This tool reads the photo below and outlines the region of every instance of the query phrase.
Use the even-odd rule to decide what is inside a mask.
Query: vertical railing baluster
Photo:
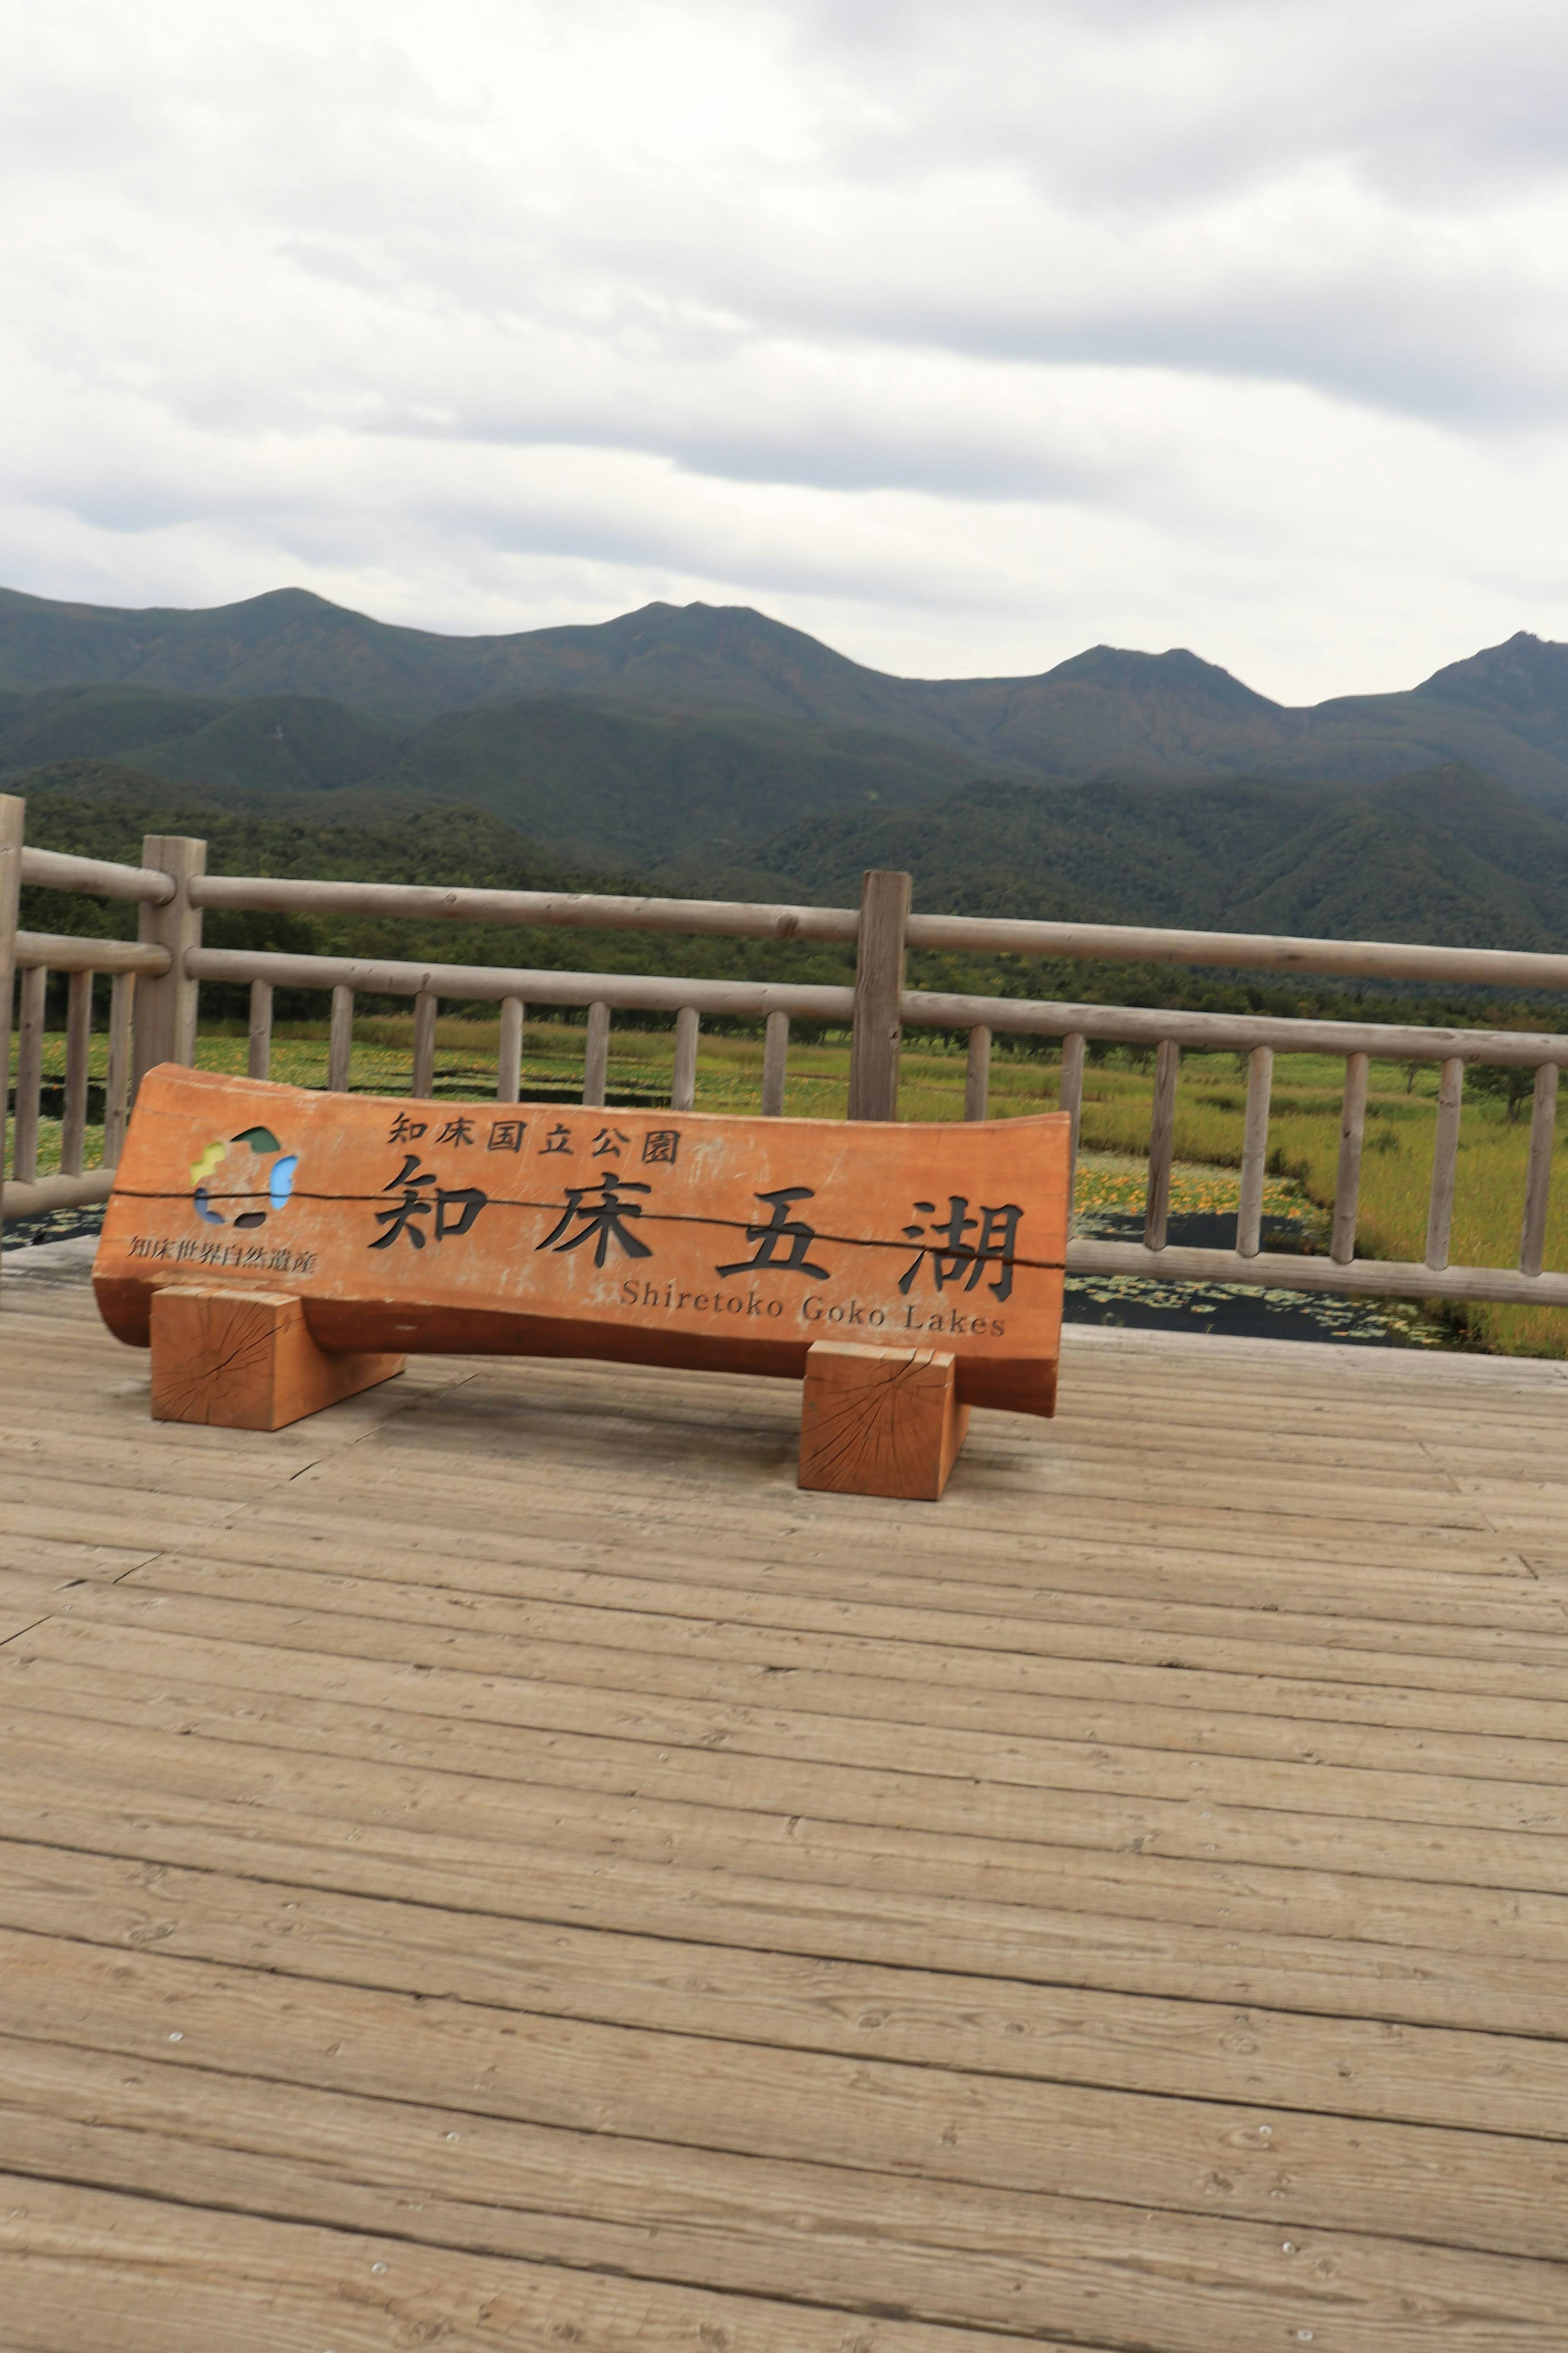
[[[414,1025],[410,1092],[415,1099],[430,1099],[434,1092],[436,1037],[437,997],[434,991],[421,990],[415,997]]]
[[[1358,1052],[1347,1057],[1330,1256],[1336,1264],[1351,1263],[1354,1251],[1370,1061],[1368,1054]]]
[[[59,1167],[61,1175],[80,1176],[84,1166],[90,1058],[93,975],[90,970],[73,971],[68,977],[66,1057]]]
[[[1528,1276],[1540,1275],[1543,1263],[1559,1078],[1558,1065],[1547,1062],[1535,1071],[1524,1208],[1519,1258],[1519,1271]]]
[[[521,1065],[526,1008],[523,1000],[513,996],[501,999],[497,1068],[496,1101],[514,1104],[521,1100]]]
[[[116,1168],[122,1151],[128,1121],[132,1059],[132,1030],[136,975],[117,973],[111,980],[104,1107],[103,1166],[107,1169]]]
[[[1440,1272],[1447,1267],[1457,1179],[1457,1160],[1460,1132],[1464,1072],[1463,1058],[1454,1057],[1442,1061],[1425,1261],[1428,1268]]]
[[[271,983],[258,978],[250,983],[247,1054],[247,1075],[253,1080],[268,1080],[269,1072],[273,1014],[273,987]]]
[[[789,1017],[785,1012],[774,1010],[766,1017],[761,1103],[761,1114],[765,1117],[779,1117],[783,1115],[784,1104],[789,1035]]]
[[[596,1000],[588,1007],[582,1099],[584,1106],[603,1107],[606,1092],[610,1012],[608,1005]]]
[[[328,1092],[348,1092],[351,1085],[354,995],[353,988],[342,983],[332,987],[329,1040]]]
[[[1145,1247],[1154,1251],[1165,1248],[1173,1148],[1180,1047],[1173,1040],[1162,1040],[1157,1049],[1149,1153],[1149,1172],[1144,1235]]]
[[[1249,1056],[1236,1247],[1238,1255],[1250,1259],[1259,1253],[1263,1199],[1266,1179],[1273,1054],[1268,1047],[1258,1047]]]
[[[32,1183],[37,1176],[45,1009],[47,982],[47,970],[40,965],[23,969],[19,988],[16,1092],[14,1120],[11,1176],[19,1183]]]
[[[987,1116],[992,1038],[990,1027],[976,1024],[969,1032],[965,1079],[964,1118],[965,1122],[983,1122]]]
[[[690,1111],[694,1106],[700,1022],[700,1015],[694,1008],[679,1008],[677,1018],[670,1108],[677,1111]]]
[[[1085,1033],[1067,1033],[1062,1039],[1058,1108],[1070,1116],[1067,1181],[1068,1212],[1070,1225],[1076,1186],[1076,1165],[1079,1145],[1086,1045]]]

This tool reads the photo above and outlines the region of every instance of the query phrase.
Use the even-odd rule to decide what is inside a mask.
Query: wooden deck
[[[980,1414],[942,1505],[896,1505],[796,1492],[793,1386],[522,1363],[438,1362],[274,1438],[149,1424],[146,1361],[101,1333],[83,1275],[34,1270],[0,1282],[0,1688],[5,1692],[0,2338],[9,2353],[970,2353],[1011,2342],[1133,2353],[1563,2353],[1568,2316],[1568,1370],[1342,1349],[1073,1335],[1055,1426]]]

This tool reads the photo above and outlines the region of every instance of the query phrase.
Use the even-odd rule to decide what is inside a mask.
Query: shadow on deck
[[[543,1364],[438,1361],[274,1437],[150,1424],[145,1362],[99,1327],[79,1255],[0,1282],[0,1683],[5,1707],[0,2337],[22,2353],[392,2353],[574,2346],[648,2353],[972,2353],[1007,2342],[1141,2352],[1559,2353],[1568,2335],[1568,1368],[1348,1349],[1071,1332],[1057,1424],[981,1413],[941,1506],[798,1493],[794,1386]]]

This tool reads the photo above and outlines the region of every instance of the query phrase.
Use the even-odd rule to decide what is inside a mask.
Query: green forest
[[[646,873],[586,873],[558,861],[492,812],[459,805],[391,804],[380,818],[347,820],[321,803],[186,786],[105,762],[59,763],[26,778],[28,840],[39,847],[138,864],[145,834],[188,834],[206,840],[210,871],[542,891],[659,888]],[[204,926],[207,944],[308,954],[458,962],[546,970],[575,969],[848,983],[854,953],[847,946],[651,933],[437,923],[342,916],[213,912]],[[911,955],[909,977],[915,987],[1077,1002],[1552,1029],[1564,1027],[1565,1010],[1555,997],[1489,999],[1482,992],[1412,990],[1138,965],[927,953]],[[934,887],[941,837],[922,836],[911,819],[872,822],[854,839],[857,855],[823,868],[824,881],[812,888],[807,873],[773,878],[784,895],[854,905],[863,864],[909,863],[917,876],[917,904],[941,903]],[[24,893],[23,923],[32,930],[133,937],[135,907],[31,888]],[[946,902],[969,913],[1055,915],[1086,912],[1026,894],[1021,882],[986,891],[981,868],[958,866],[969,882]],[[321,1011],[319,992],[280,992],[279,1018],[312,1018]],[[239,1018],[242,992],[208,987],[203,1003],[213,1018]],[[1538,873],[1519,878],[1521,892],[1542,892],[1551,881],[1544,847]],[[1174,891],[1148,920],[1185,920]],[[1536,945],[1538,939],[1493,930],[1487,944]],[[982,825],[994,815],[980,801]]]

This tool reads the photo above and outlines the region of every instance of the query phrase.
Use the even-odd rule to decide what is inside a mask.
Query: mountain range
[[[1176,777],[1202,774],[1262,774],[1330,782],[1373,783],[1413,768],[1463,761],[1535,799],[1568,805],[1568,648],[1524,633],[1446,667],[1409,691],[1334,698],[1307,709],[1279,705],[1185,649],[1152,654],[1098,646],[1032,678],[905,680],[857,664],[805,634],[747,608],[656,604],[605,623],[464,638],[384,624],[291,587],[212,610],[115,610],[0,591],[0,689],[26,697],[47,689],[114,686],[196,697],[330,700],[405,740],[430,720],[461,710],[563,701],[679,714],[722,713],[900,740],[894,758],[918,742],[959,754],[971,774],[1024,773],[1080,782],[1104,773]]]
[[[389,627],[292,589],[212,611],[127,613],[0,592],[0,785],[26,793],[56,841],[86,826],[100,855],[132,852],[131,810],[184,797],[277,860],[289,830],[338,859],[357,827],[356,871],[426,856],[439,833],[550,872],[610,873],[689,893],[853,900],[867,864],[908,866],[920,906],[1006,913],[1529,946],[1568,947],[1568,648],[1522,635],[1447,668],[1411,691],[1286,709],[1190,653],[1093,649],[1032,679],[905,681],[856,665],[809,638],[749,610],[652,606],[604,625],[465,639]],[[120,852],[106,851],[105,825],[128,832]]]

